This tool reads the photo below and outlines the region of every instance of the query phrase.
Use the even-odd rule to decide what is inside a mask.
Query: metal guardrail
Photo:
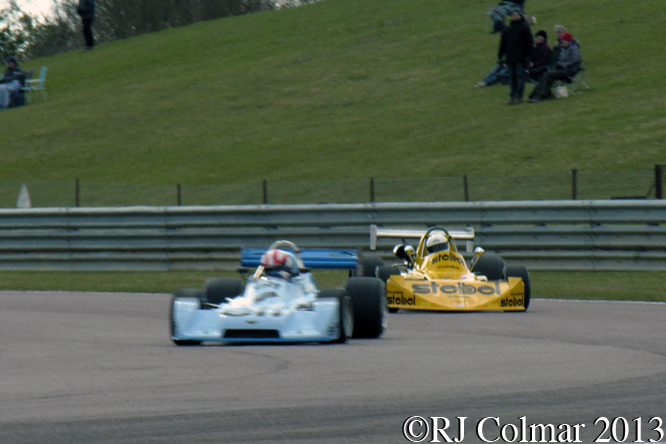
[[[242,247],[265,247],[277,239],[288,239],[305,248],[368,248],[370,224],[386,227],[424,227],[439,225],[451,228],[472,226],[476,233],[475,244],[499,253],[510,263],[522,263],[532,269],[585,270],[666,270],[666,224],[666,201],[603,200],[599,201],[533,201],[493,202],[276,205],[183,207],[57,208],[17,210],[0,210],[0,270],[148,270],[236,268]],[[389,258],[393,241],[386,239],[377,244],[381,253]]]

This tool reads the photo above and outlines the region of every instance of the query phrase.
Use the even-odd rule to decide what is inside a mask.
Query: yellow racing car
[[[526,311],[530,302],[530,280],[527,268],[523,266],[506,266],[504,260],[496,254],[486,253],[480,246],[474,249],[474,256],[468,265],[456,246],[454,238],[466,240],[469,251],[473,246],[474,232],[472,228],[462,231],[450,231],[438,226],[425,230],[393,229],[382,229],[372,225],[371,230],[370,250],[376,249],[377,237],[390,237],[404,239],[392,251],[401,260],[402,264],[385,267],[380,258],[371,256],[364,258],[365,275],[374,274],[386,283],[388,310],[394,313],[401,309],[441,311],[481,311],[489,310],[512,311]],[[421,238],[416,249],[404,240],[415,237]]]

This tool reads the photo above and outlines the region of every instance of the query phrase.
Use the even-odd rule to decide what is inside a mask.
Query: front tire
[[[378,256],[372,255],[359,255],[356,276],[363,277],[377,277],[377,267],[384,267],[384,263],[382,259]]]
[[[176,299],[198,299],[200,302],[200,306],[203,296],[202,290],[196,289],[178,289],[173,292],[169,315],[170,323],[170,335],[174,344],[178,346],[196,346],[201,344],[201,341],[187,340],[178,340],[173,338],[175,331],[174,306]]]
[[[474,267],[474,273],[486,276],[489,281],[498,281],[504,279],[506,274],[506,266],[504,260],[497,254],[488,253],[479,258]]]
[[[376,273],[377,277],[383,281],[386,284],[390,278],[392,276],[401,274],[399,268],[395,266],[387,267],[382,266],[377,268]]]
[[[226,302],[227,298],[232,299],[244,293],[245,285],[244,280],[237,278],[209,278],[204,282],[203,289],[204,298],[202,301],[202,309],[211,309],[212,307],[208,304],[219,305]]]
[[[530,278],[528,270],[525,266],[507,266],[506,271],[507,277],[518,277],[522,279],[524,284],[524,307],[526,311],[530,305],[531,297],[531,287]]]
[[[387,325],[388,315],[385,285],[383,281],[377,278],[367,277],[356,277],[347,279],[345,287],[351,297],[354,313],[354,338],[378,338],[383,332]]]
[[[333,289],[324,289],[319,292],[318,298],[336,298],[339,302],[339,337],[331,342],[338,343],[343,343],[353,336],[354,328],[354,314],[352,301],[350,295],[345,289],[339,288],[335,288]]]

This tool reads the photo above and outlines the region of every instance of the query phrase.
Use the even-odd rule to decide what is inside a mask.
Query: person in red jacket
[[[530,103],[536,103],[553,97],[551,89],[553,84],[556,80],[565,80],[574,76],[581,69],[582,59],[579,44],[570,33],[563,33],[560,39],[562,43],[562,49],[560,53],[558,62],[553,70],[547,72],[542,76],[541,80],[530,94]]]

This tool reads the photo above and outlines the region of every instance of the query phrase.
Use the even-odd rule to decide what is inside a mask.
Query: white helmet
[[[426,243],[426,249],[429,254],[441,251],[445,251],[449,249],[448,238],[444,233],[438,232],[429,236],[429,237]]]

